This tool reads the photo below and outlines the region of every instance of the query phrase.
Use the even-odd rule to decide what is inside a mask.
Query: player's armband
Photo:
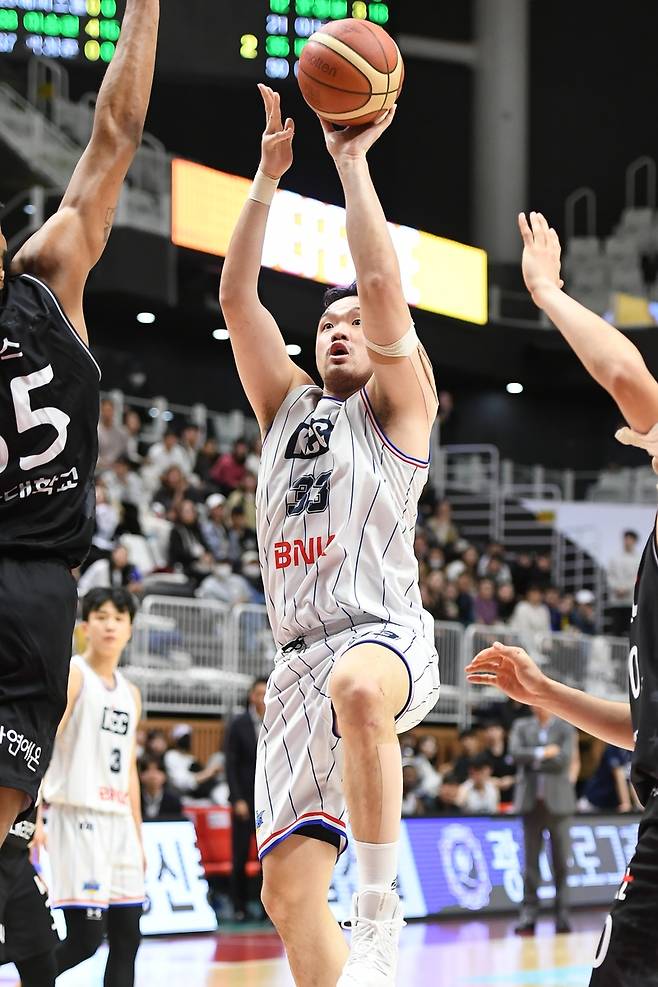
[[[419,341],[414,324],[413,322],[408,332],[396,342],[384,346],[374,343],[366,338],[365,340],[367,348],[383,356],[396,358],[410,356],[418,349]]]

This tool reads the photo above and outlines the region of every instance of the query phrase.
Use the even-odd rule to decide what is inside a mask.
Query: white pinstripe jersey
[[[428,463],[400,452],[386,436],[377,421],[365,388],[344,401],[325,396],[316,385],[293,389],[280,407],[264,442],[257,495],[258,536],[265,591],[271,626],[279,646],[327,624],[369,614],[376,620],[413,627],[433,641],[433,620],[422,607],[418,581],[418,567],[413,548],[418,500],[428,478]]]

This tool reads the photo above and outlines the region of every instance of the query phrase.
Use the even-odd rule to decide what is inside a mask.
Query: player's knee
[[[339,721],[339,728],[355,723],[365,730],[370,722],[377,721],[385,714],[386,706],[383,693],[377,682],[370,680],[364,675],[338,669],[332,675],[330,685],[331,698]]]
[[[308,888],[304,888],[295,880],[277,882],[276,887],[265,878],[261,893],[261,900],[266,912],[283,938],[302,921],[304,912],[309,906],[309,893]]]

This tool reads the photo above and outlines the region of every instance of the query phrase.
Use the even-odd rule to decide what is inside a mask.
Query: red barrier
[[[194,823],[203,867],[207,876],[220,875],[229,876],[232,871],[232,813],[230,808],[221,806],[203,807],[185,806],[185,813]],[[248,862],[246,866],[247,876],[254,876],[260,872],[261,866],[257,856],[255,832],[252,837]]]

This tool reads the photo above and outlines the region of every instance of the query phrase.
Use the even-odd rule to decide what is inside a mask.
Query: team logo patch
[[[83,890],[88,891],[96,892],[100,890],[100,883],[96,881],[90,880],[92,881],[87,881],[83,883]]]
[[[264,817],[265,813],[263,809],[263,811],[256,811],[256,830],[260,829],[264,823]]]
[[[330,419],[320,418],[301,423],[295,430],[288,442],[285,454],[285,459],[311,459],[322,455],[329,450],[330,439],[335,425]]]

